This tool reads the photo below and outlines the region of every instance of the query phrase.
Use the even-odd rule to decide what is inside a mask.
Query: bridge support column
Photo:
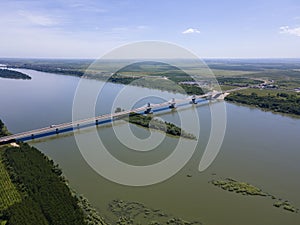
[[[146,111],[144,111],[145,114],[149,114],[153,112],[152,111],[151,104],[149,103],[148,102]]]
[[[175,100],[176,99],[172,98],[172,102],[171,100],[169,108],[173,109],[176,108],[175,103],[176,105]]]
[[[197,104],[196,100],[196,96],[194,95],[193,94],[191,104]]]

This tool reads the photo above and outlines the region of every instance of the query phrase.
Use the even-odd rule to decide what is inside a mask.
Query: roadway
[[[146,111],[150,107],[146,106],[145,106],[133,109],[119,112],[115,113],[102,115],[95,117],[80,120],[59,124],[50,126],[42,128],[24,132],[11,135],[2,137],[0,139],[0,145],[3,144],[12,142],[26,138],[30,137],[33,139],[38,135],[51,132],[59,133],[60,130],[68,128],[73,128],[71,129],[77,128],[85,124],[94,123],[96,125],[101,121],[114,118],[132,113],[137,113]],[[174,104],[178,104],[186,102],[190,102],[192,100],[192,96],[187,98],[181,99],[176,99],[158,104],[151,104],[150,106],[151,110],[160,108]],[[212,95],[213,94],[209,93],[207,94],[195,96],[195,99],[201,99],[212,96]],[[221,92],[217,92],[217,94],[223,93]]]

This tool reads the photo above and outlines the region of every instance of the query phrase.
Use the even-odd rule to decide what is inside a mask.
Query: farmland
[[[15,203],[20,202],[21,200],[21,196],[12,182],[8,173],[3,163],[3,148],[0,148],[0,211],[7,209],[7,208]]]

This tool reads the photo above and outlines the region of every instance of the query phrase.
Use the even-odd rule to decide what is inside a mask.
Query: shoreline
[[[29,210],[22,219],[26,222],[30,217],[34,215],[44,222],[56,219],[61,222],[70,224],[76,221],[76,225],[80,221],[87,225],[109,225],[105,220],[83,195],[79,194],[73,189],[70,186],[65,175],[59,167],[53,160],[38,149],[22,142],[17,142],[4,145],[0,147],[1,153],[2,173],[8,173],[2,179],[0,185],[6,185],[11,184],[11,188],[6,190],[11,195],[10,199],[0,194],[1,200],[6,201],[6,205],[0,204],[2,208],[0,212],[0,224],[10,222],[10,220],[18,220],[22,217],[17,216],[20,210]],[[5,125],[0,119],[0,136],[9,134]],[[62,204],[64,208],[57,211],[53,207],[53,203]],[[43,195],[46,191],[56,191],[59,195],[55,194]],[[30,156],[29,165],[24,164],[24,160],[28,159]],[[47,208],[45,212],[38,209]],[[36,207],[34,212],[32,208],[33,204]],[[58,217],[58,215],[66,217],[65,219]],[[43,179],[36,180],[40,175]],[[71,217],[74,213],[79,215]],[[65,199],[57,199],[58,196]],[[36,190],[40,190],[38,195]],[[16,196],[20,195],[19,200]],[[53,186],[52,189],[48,186]],[[75,203],[77,207],[74,207]]]
[[[231,101],[224,99],[225,102],[229,104],[233,104],[237,106],[247,107],[247,108],[251,109],[255,109],[259,110],[263,112],[271,113],[275,115],[279,115],[285,117],[295,119],[300,119],[300,115],[289,113],[280,112],[269,109],[263,108],[249,104],[242,103],[235,101]]]
[[[96,77],[92,77],[83,75],[69,74],[65,73],[53,72],[48,72],[43,70],[33,69],[21,67],[20,68],[10,67],[13,69],[23,69],[41,72],[59,75],[69,76],[81,78],[91,80],[95,80],[104,82],[108,82],[112,84],[116,84],[120,85],[136,87],[145,88],[150,90],[154,90],[165,91],[169,93],[187,95],[185,96],[190,96],[189,94],[176,91],[160,89],[160,88],[147,87],[136,84],[137,85],[131,84],[125,84],[121,82],[115,82],[109,81],[106,79],[101,79]],[[300,118],[300,114],[299,117],[297,114],[280,112],[275,111],[270,109],[270,110],[257,106],[249,104],[243,103],[242,103],[235,101],[227,100],[226,97],[232,93],[226,93],[225,89],[221,99],[229,103],[233,103],[237,105],[241,105],[253,108],[259,109],[265,112],[271,112],[275,114],[281,114],[279,115],[295,118]]]

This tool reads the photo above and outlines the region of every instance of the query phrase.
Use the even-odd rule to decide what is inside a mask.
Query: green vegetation
[[[41,60],[26,60],[20,61],[0,60],[0,62],[4,63],[14,68],[22,68],[31,69],[39,71],[59,74],[90,78],[92,79],[107,80],[110,82],[128,85],[132,85],[156,89],[186,94],[202,94],[203,92],[200,87],[187,85],[180,85],[179,82],[184,81],[193,81],[190,75],[187,74],[179,68],[165,63],[155,62],[148,62],[136,63],[126,66],[118,71],[114,71],[114,73],[111,77],[111,68],[116,66],[121,63],[117,61],[107,61],[88,69],[89,64],[93,61],[81,60],[55,60],[51,61]]]
[[[153,118],[152,116],[147,115],[145,116],[140,114],[134,113],[130,113],[128,121],[131,123],[142,126],[144,127],[162,131],[174,136],[180,136],[184,138],[195,140],[196,140],[196,137],[192,134],[186,132],[174,124],[167,122],[162,121],[158,119]]]
[[[243,195],[252,196],[270,197],[274,200],[278,200],[272,205],[275,207],[279,208],[283,208],[283,209],[294,213],[298,213],[299,210],[290,203],[287,201],[283,201],[268,193],[262,191],[261,189],[250,184],[245,182],[240,182],[230,178],[225,178],[227,179],[213,180],[211,182],[212,184],[223,189],[224,190],[231,192],[238,193]]]
[[[78,201],[78,204],[83,211],[84,213],[84,220],[86,225],[105,225],[107,224],[104,220],[99,214],[92,206],[89,202],[87,198],[86,198],[81,195],[77,197]]]
[[[281,90],[286,90],[293,91],[293,89],[298,88],[300,87],[300,73],[299,75],[299,79],[283,79],[276,81],[276,83]]]
[[[251,88],[246,88],[248,89],[238,90],[240,91],[236,91],[233,93],[238,93],[246,95],[251,95],[253,93],[257,94],[257,96],[264,97],[271,96],[275,96],[279,93],[290,93],[292,92],[283,91],[276,89],[267,89]]]
[[[278,201],[276,202],[272,205],[278,208],[284,207],[282,208],[288,211],[294,212],[298,212],[299,210],[293,206],[287,201]]]
[[[180,84],[180,86],[184,91],[186,94],[191,95],[203,95],[204,93],[204,91],[199,86],[193,85]]]
[[[131,81],[128,84],[136,86],[154,89],[162,90],[172,92],[182,93],[184,94],[185,92],[183,88],[179,85],[176,84],[172,81],[168,79],[165,79],[161,77],[145,77],[135,78],[121,77],[118,79],[119,83],[123,83],[122,80],[127,81]]]
[[[31,59],[25,60],[1,59],[0,63],[5,64],[13,68],[24,68],[47,72],[84,77],[93,79],[108,80],[109,82],[134,85],[144,87],[191,95],[195,94],[199,95],[212,88],[217,88],[211,78],[212,73],[215,75],[223,90],[233,89],[237,86],[242,87],[247,87],[260,84],[264,80],[275,81],[271,84],[277,88],[276,90],[264,89],[260,90],[251,88],[230,94],[225,100],[250,105],[269,110],[291,114],[299,115],[299,98],[294,89],[300,87],[300,61],[296,59],[284,60],[264,59],[254,60],[205,60],[207,66],[193,60],[170,60],[166,63],[151,61],[139,62],[127,65],[125,60],[105,60],[98,62],[89,69],[89,65],[94,61],[90,60],[37,60]],[[286,91],[290,92],[288,98],[277,98],[276,93]],[[182,83],[183,82],[194,82],[193,76],[196,76],[198,81],[200,80],[201,87],[194,84]],[[252,95],[252,92],[258,94],[258,96]],[[115,68],[122,68],[115,72]]]
[[[173,216],[166,213],[159,209],[152,209],[147,207],[143,204],[138,202],[128,202],[121,200],[113,200],[109,205],[109,210],[113,213],[117,220],[116,225],[136,225],[140,224],[149,225],[161,225],[165,224],[176,225],[199,225],[203,223],[196,221],[192,222],[186,221],[180,218],[173,217]]]
[[[261,72],[255,73],[251,73],[247,74],[247,77],[256,78],[266,79],[267,78],[271,80],[273,80],[277,82],[280,81],[291,81],[296,80],[296,81],[300,79],[299,74],[300,76],[300,71],[298,71],[291,69],[284,69],[284,67],[286,66],[282,65],[282,68],[269,70],[264,70]],[[297,68],[296,64],[294,68]],[[298,65],[299,68],[300,64],[300,62]]]
[[[12,182],[8,172],[5,166],[4,161],[5,158],[3,156],[4,152],[3,151],[3,147],[1,147],[0,150],[0,213],[4,210],[16,203],[21,201],[21,196],[19,192],[17,190],[15,186]],[[4,136],[9,134],[6,127],[2,121],[0,119],[0,137]],[[0,221],[1,223],[1,218]]]
[[[35,70],[43,72],[56,73],[65,75],[82,76],[84,73],[85,69],[87,69],[89,65],[93,61],[89,60],[68,60],[40,59],[2,59],[0,64],[4,64],[12,68],[22,68]]]
[[[19,79],[23,79],[27,80],[31,79],[31,77],[23,73],[16,71],[5,69],[0,69],[0,77],[2,78]]]
[[[20,147],[3,147],[6,169],[10,175],[12,181],[17,187],[22,196],[22,202],[14,204],[14,205],[4,212],[4,218],[8,220],[8,224],[23,224],[55,224],[60,225],[65,224],[80,225],[84,224],[83,213],[77,204],[77,200],[72,196],[61,175],[62,173],[54,163],[36,149],[26,144],[20,143]]]
[[[2,121],[1,119],[0,121],[0,137],[1,137],[9,135],[9,133],[6,127]]]
[[[108,80],[110,82],[114,83],[118,83],[127,85],[130,84],[136,80],[136,78],[134,77],[122,76],[115,75],[111,76]]]
[[[244,87],[242,86],[257,85],[263,83],[262,81],[247,78],[239,77],[221,77],[217,78],[217,82],[218,81],[220,85],[226,85],[237,86]]]
[[[268,95],[260,96],[255,92],[253,92],[250,94],[244,94],[241,92],[236,92],[229,95],[225,98],[228,101],[236,102],[249,105],[253,105],[267,110],[271,110],[275,112],[289,113],[290,114],[300,115],[300,95],[295,93],[296,94],[292,94],[275,92],[276,94],[271,95],[269,91]]]
[[[224,180],[214,180],[213,179],[212,184],[221,188],[224,190],[230,191],[231,192],[240,193],[244,195],[253,195],[264,196],[268,196],[268,194],[264,193],[262,190],[250,184],[243,182],[239,182],[230,178],[228,178]]]
[[[237,88],[236,86],[228,85],[220,85],[220,87],[223,92],[229,90]]]
[[[48,158],[35,148],[31,147],[27,144],[23,143],[13,146],[9,145],[3,145],[0,149],[0,224],[15,225],[30,225],[34,224],[49,225],[97,225],[106,225],[104,221],[92,207],[89,203],[88,200],[81,196],[77,197],[75,192],[71,192],[62,174],[62,172],[54,162]],[[7,135],[8,131],[0,119],[0,135]]]
[[[3,152],[1,147],[0,149],[0,212],[6,209],[10,206],[21,201],[21,196],[12,182],[3,162]]]

